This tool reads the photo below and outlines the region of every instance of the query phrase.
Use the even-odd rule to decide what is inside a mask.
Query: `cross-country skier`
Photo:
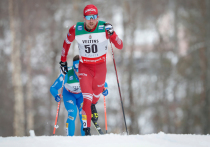
[[[82,114],[83,98],[80,87],[78,76],[78,75],[79,55],[76,55],[73,59],[73,66],[69,67],[68,70],[67,74],[66,74],[64,82],[63,95],[63,99],[65,107],[68,113],[68,117],[66,123],[66,130],[67,136],[73,136],[75,131],[75,122],[77,114],[77,109],[78,107],[81,126],[81,135],[84,136],[85,134],[83,130]],[[51,85],[50,91],[51,93],[54,97],[56,102],[59,102],[60,100],[60,94],[59,96],[58,91],[62,86],[64,74],[60,74],[58,78],[57,78],[52,86]],[[93,116],[92,119],[93,123],[96,123],[98,118],[98,115],[94,105],[93,107],[92,105]],[[106,88],[105,89],[102,94],[105,96],[108,95],[107,83],[104,88]]]
[[[98,21],[98,8],[94,5],[90,4],[85,7],[83,11],[84,17],[84,22],[79,22],[71,27],[70,28],[66,38],[64,41],[63,46],[60,64],[60,67],[63,73],[66,74],[68,70],[67,67],[67,57],[70,46],[72,42],[76,39],[79,47],[80,62],[79,65],[79,75],[81,90],[83,95],[84,101],[82,111],[82,117],[84,130],[86,135],[90,135],[91,117],[91,104],[96,104],[99,99],[102,90],[105,83],[106,74],[107,70],[106,65],[106,56],[108,48],[108,39],[114,44],[116,48],[121,49],[123,48],[123,44],[122,40],[118,37],[111,24],[103,21]]]

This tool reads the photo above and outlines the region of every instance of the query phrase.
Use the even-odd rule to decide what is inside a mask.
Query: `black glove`
[[[60,67],[61,71],[63,74],[67,74],[68,71],[67,62],[64,62],[60,61],[59,64],[60,62]]]
[[[109,23],[104,23],[105,27],[105,30],[107,30],[108,34],[111,36],[114,32],[113,26]]]

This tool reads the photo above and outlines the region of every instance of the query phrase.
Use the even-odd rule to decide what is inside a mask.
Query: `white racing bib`
[[[80,61],[84,63],[94,64],[95,63],[105,62],[106,60],[106,55],[108,48],[108,39],[106,39],[106,34],[104,24],[106,22],[100,21],[99,21],[96,28],[93,32],[89,32],[84,29],[84,22],[78,22],[76,26],[75,33],[75,38],[78,44],[80,57]]]

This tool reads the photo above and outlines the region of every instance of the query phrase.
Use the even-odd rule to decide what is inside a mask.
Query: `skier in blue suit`
[[[63,99],[65,107],[68,113],[68,117],[66,123],[66,130],[67,136],[73,136],[75,131],[75,122],[77,114],[77,109],[78,107],[81,126],[81,135],[84,136],[85,134],[84,130],[83,132],[82,112],[83,100],[83,96],[80,87],[78,76],[79,56],[80,55],[76,55],[73,59],[73,65],[72,67],[68,67],[68,72],[65,77],[64,82],[63,95]],[[60,100],[60,94],[58,94],[58,91],[62,86],[64,74],[60,74],[58,78],[55,80],[54,84],[50,87],[50,91],[51,93],[54,97],[56,102],[59,102]],[[104,90],[102,93],[105,97],[106,96],[108,95],[107,83],[105,83]],[[98,118],[92,118],[92,120],[96,120],[96,122]],[[93,109],[95,109],[95,105],[92,105]],[[98,112],[94,110],[93,114]],[[98,117],[98,113],[97,115],[92,115]]]

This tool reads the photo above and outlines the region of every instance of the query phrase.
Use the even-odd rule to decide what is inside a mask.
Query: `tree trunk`
[[[28,21],[29,17],[30,7],[30,3],[26,3],[28,2],[26,0],[22,0],[22,3],[24,3],[23,16],[23,21],[25,25],[24,27],[25,29],[25,33],[23,33],[23,37],[25,41],[26,45],[26,71],[27,75],[26,88],[26,123],[26,134],[30,134],[29,133],[30,130],[34,130],[34,119],[33,102],[32,87],[32,83],[31,66],[31,53],[32,41],[31,43],[29,32],[32,33],[30,24],[25,22]]]
[[[133,9],[131,11],[130,16],[135,16],[131,18],[131,27],[132,29],[130,31],[132,40],[131,45],[129,59],[128,58],[129,62],[127,69],[128,69],[128,84],[129,102],[129,113],[131,121],[131,123],[129,127],[129,133],[132,134],[139,134],[139,128],[138,123],[139,113],[137,116],[135,107],[138,106],[135,104],[134,93],[134,89],[132,85],[132,83],[135,79],[133,78],[134,66],[134,59],[135,41],[135,32],[137,27],[137,23],[134,17],[138,15],[138,9],[132,2],[131,6]]]
[[[28,77],[26,85],[26,102],[27,110],[26,114],[27,120],[27,133],[30,130],[34,130],[34,118],[33,103],[32,88],[32,84],[31,67],[31,43],[29,39],[29,36],[27,36],[27,45],[28,43],[27,48],[27,73]]]
[[[9,7],[10,25],[11,35],[12,39],[11,44],[12,51],[11,52],[11,57],[12,75],[12,80],[14,88],[14,102],[15,100],[14,107],[14,120],[13,124],[14,130],[14,135],[17,136],[24,136],[25,131],[24,124],[24,107],[23,90],[21,78],[21,70],[20,51],[20,46],[17,35],[17,27],[18,25],[15,14],[17,14],[14,10],[13,4],[13,0],[9,0]]]
[[[210,121],[210,110],[209,106],[210,102],[210,58],[209,60],[210,52],[210,41],[209,43],[210,35],[210,1],[208,0],[206,0],[206,9],[207,17],[206,22],[207,20],[206,25],[206,46],[207,44],[206,52],[207,66],[206,83],[207,83],[206,86],[206,96],[202,106],[203,108],[203,113],[204,117],[202,123],[203,129],[203,133],[206,134],[210,133],[210,125],[209,127]]]
[[[129,107],[128,111],[129,109],[130,120],[131,118],[131,123],[129,127],[129,134],[139,134],[138,117],[138,115],[136,115],[135,107],[136,107],[134,98],[133,93],[133,88],[132,83],[134,79],[133,78],[133,69],[134,71],[133,64],[134,64],[133,62],[134,58],[133,60],[134,52],[134,38],[133,40],[133,44],[132,42],[131,49],[129,58],[128,71],[128,84],[129,90],[128,88],[129,96],[129,103],[130,103]],[[134,26],[132,33],[133,39],[134,37],[135,27]]]

